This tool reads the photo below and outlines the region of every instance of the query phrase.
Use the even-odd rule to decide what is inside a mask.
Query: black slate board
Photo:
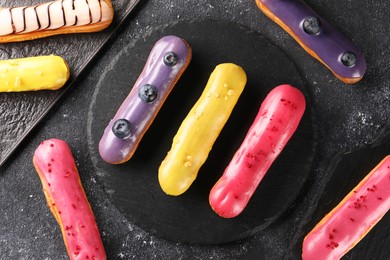
[[[113,5],[115,13],[115,17],[113,22],[110,27],[102,32],[84,34],[62,35],[31,41],[15,43],[0,44],[0,59],[8,59],[46,55],[54,54],[62,57],[67,61],[71,71],[71,75],[66,85],[58,91],[47,91],[16,93],[0,93],[0,167],[33,128],[45,115],[48,111],[73,84],[75,80],[118,28],[120,25],[133,9],[139,0],[114,0]],[[0,0],[0,6],[4,7],[21,6],[27,6],[45,2],[44,0],[30,0],[21,2],[16,0]]]
[[[261,35],[232,23],[207,20],[203,21],[181,22],[158,28],[133,44],[127,46],[114,58],[107,71],[103,74],[92,99],[88,122],[90,149],[97,170],[99,182],[102,182],[112,201],[129,220],[154,235],[176,241],[203,244],[219,244],[239,240],[250,236],[267,226],[283,213],[296,197],[308,175],[315,152],[316,127],[314,123],[310,103],[298,129],[289,143],[261,183],[243,214],[233,219],[224,219],[216,215],[208,204],[208,194],[244,138],[257,113],[261,103],[270,90],[281,84],[290,84],[305,92],[300,74],[290,59],[278,48]],[[166,196],[159,186],[157,178],[158,167],[170,148],[172,139],[185,116],[202,93],[210,74],[217,64],[231,62],[243,67],[247,74],[248,82],[228,122],[221,133],[206,162],[202,167],[195,182],[185,194],[177,197]],[[140,73],[154,43],[163,36],[172,34],[183,38],[188,41],[193,51],[192,61],[184,74],[177,84],[142,141],[134,157],[127,163],[120,165],[111,165],[104,162],[98,155],[98,144],[106,126],[129,92]]]

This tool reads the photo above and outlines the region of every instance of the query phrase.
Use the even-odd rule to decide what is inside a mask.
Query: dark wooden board
[[[59,90],[55,91],[24,92],[22,93],[0,93],[0,167],[34,127],[47,113],[67,90],[71,87],[77,87],[73,83],[104,45],[108,42],[110,38],[137,4],[139,0],[114,0],[113,4],[115,15],[113,23],[104,31],[96,33],[82,34],[62,35],[30,41],[15,43],[0,44],[0,59],[4,60],[8,59],[37,56],[54,54],[62,57],[68,62],[71,72],[71,76],[65,86]],[[17,1],[19,0],[0,0],[0,6],[5,7],[22,6],[27,6],[45,2],[42,0]]]

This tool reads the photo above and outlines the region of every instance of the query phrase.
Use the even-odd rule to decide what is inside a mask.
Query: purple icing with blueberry
[[[129,94],[122,104],[114,117],[107,126],[99,143],[99,152],[103,160],[109,163],[114,164],[124,163],[129,160],[134,153],[142,137],[149,127],[167,97],[181,75],[187,67],[191,59],[192,54],[191,49],[186,41],[176,36],[165,36],[158,41],[154,46],[150,54],[142,72]]]
[[[362,78],[366,70],[366,63],[363,53],[357,48],[353,42],[345,37],[323,18],[301,0],[256,0],[259,7],[263,12],[270,16],[267,12],[268,10],[281,21],[284,25],[288,27],[292,32],[303,44],[314,52],[332,71],[338,78],[347,83],[352,83],[356,82]],[[276,21],[275,17],[270,18]]]

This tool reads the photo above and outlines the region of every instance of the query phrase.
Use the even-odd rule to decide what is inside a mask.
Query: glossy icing
[[[0,92],[17,92],[24,91],[47,90],[55,90],[61,88],[67,81],[70,75],[69,68],[65,60],[58,56],[51,55],[49,56],[42,56],[26,58],[6,60],[0,60]]]
[[[128,161],[134,153],[140,141],[156,116],[162,105],[178,80],[187,67],[191,59],[192,54],[191,49],[187,43],[181,38],[174,36],[165,36],[158,41],[154,46],[150,54],[142,72],[129,94],[122,104],[119,109],[106,128],[102,137],[99,143],[99,151],[103,160],[109,163],[116,164],[122,163]],[[130,137],[125,138],[118,138],[112,131],[114,123],[119,119],[125,119],[130,123],[132,128]],[[141,99],[139,95],[140,88],[148,84],[152,86],[157,90],[157,96],[155,100],[151,102],[146,102]],[[166,65],[163,57],[173,51],[177,56],[177,61],[175,65]]]
[[[345,37],[323,18],[301,0],[256,0],[258,6],[268,17],[280,25],[284,29],[311,55],[320,61],[325,65],[341,80],[347,83],[354,83],[360,80],[364,75],[366,68],[366,63],[363,53],[356,47],[354,43]],[[319,19],[322,28],[318,34],[311,35],[305,32],[302,26],[306,17],[315,17]],[[341,60],[342,55],[348,51],[353,52],[356,56],[356,65],[349,67],[344,65]]]
[[[0,9],[0,42],[19,41],[33,39],[60,33],[83,32],[102,30],[110,24],[113,18],[113,9],[110,1],[100,0],[58,0],[33,6],[13,7]],[[33,36],[27,34],[38,33]],[[61,30],[63,31],[55,32],[53,30]],[[79,27],[73,30],[72,27]]]
[[[34,154],[33,161],[35,167],[41,180],[45,196],[50,209],[60,226],[63,237],[70,259],[106,259],[105,251],[100,236],[92,210],[86,197],[81,183],[76,165],[69,147],[64,141],[56,139],[51,139],[43,142],[39,145]]]
[[[255,119],[239,149],[237,151],[221,177],[211,190],[209,197],[210,205],[217,214],[225,218],[231,218],[237,216],[243,211],[254,192],[272,164],[281,152],[297,128],[305,110],[306,102],[303,94],[297,89],[289,85],[280,85],[271,91],[263,102]]]
[[[235,64],[228,63],[218,65],[212,73],[204,90],[201,96],[182,123],[177,133],[173,139],[173,143],[171,149],[162,163],[159,168],[159,182],[161,187],[166,194],[176,196],[182,194],[188,189],[195,179],[200,168],[206,160],[213,145],[227,121],[245,86],[247,78],[243,69]]]
[[[302,251],[302,256],[303,260],[339,259],[357,244],[375,225],[386,213],[390,208],[390,156],[387,156],[328,214],[324,217],[304,239]]]

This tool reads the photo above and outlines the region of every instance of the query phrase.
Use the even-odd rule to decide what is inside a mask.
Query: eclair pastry
[[[296,130],[304,113],[306,105],[305,97],[298,89],[286,84],[278,86],[271,91],[262,103],[257,115],[254,121],[242,143],[225,170],[222,177],[219,179],[212,189],[209,196],[209,201],[212,208],[219,216],[226,218],[233,218],[240,214],[244,209],[263,178],[267,172],[284,148]]]
[[[17,92],[26,91],[49,90],[56,90],[62,87],[67,81],[70,75],[70,70],[66,61],[61,57],[53,55],[41,56],[25,58],[5,60],[0,60],[0,92]]]
[[[356,245],[375,225],[390,209],[390,156],[387,156],[331,211],[322,219],[304,239],[302,250],[302,256],[303,260],[339,259]]]
[[[43,3],[31,6],[0,8],[0,43],[27,41],[49,36],[61,34],[94,32],[102,30],[109,26],[113,20],[114,12],[110,0],[58,0],[50,2]]]
[[[158,177],[161,188],[166,194],[176,196],[180,195],[188,189],[196,178],[199,170],[206,160],[211,149],[227,121],[235,106],[246,84],[247,79],[246,74],[241,67],[231,63],[219,64],[212,73],[202,94],[183,121],[175,136],[170,150],[160,166]]]
[[[335,28],[306,4],[301,0],[256,0],[259,9],[268,17],[280,26],[296,40],[304,50],[323,64],[338,78],[342,81],[348,84],[352,84],[361,80],[366,70],[366,62],[362,51],[350,40],[345,37]]]
[[[65,245],[70,259],[106,259],[106,255],[97,225],[91,208],[81,183],[76,165],[70,149],[65,141],[57,139],[51,139],[43,142],[39,145],[34,154],[33,162],[41,181],[48,206],[58,223],[60,227]]]
[[[166,99],[177,82],[186,69],[191,60],[192,54],[191,48],[186,41],[176,36],[165,36],[156,42],[150,53],[143,70],[129,94],[107,126],[99,143],[99,152],[102,159],[106,162],[112,164],[118,164],[126,162],[132,157],[138,146],[142,138],[152,123]]]

